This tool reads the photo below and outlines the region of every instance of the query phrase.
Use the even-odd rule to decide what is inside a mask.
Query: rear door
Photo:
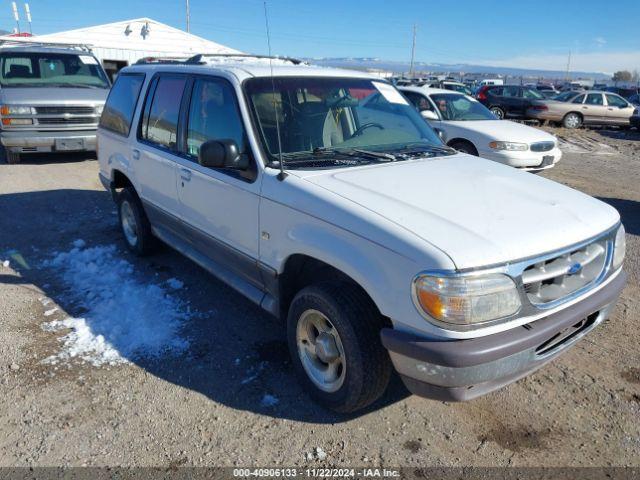
[[[178,143],[178,123],[183,95],[188,77],[182,74],[165,73],[157,75],[152,79],[145,102],[138,131],[138,143],[133,152],[133,157],[141,184],[140,196],[144,204],[146,212],[153,226],[166,228],[175,234],[181,235],[181,227],[179,219],[180,211],[176,187]]]
[[[634,107],[621,97],[615,94],[607,93],[605,96],[607,103],[607,123],[617,125],[629,125],[629,118],[633,115]]]
[[[607,123],[607,108],[604,104],[604,97],[602,93],[588,93],[586,97],[581,109],[585,122],[592,123]]]
[[[501,97],[507,116],[514,117],[519,117],[524,116],[524,102],[521,95],[521,89],[517,86],[504,86],[502,89],[502,97]]]
[[[262,288],[262,282],[258,268],[259,215],[260,183],[254,158],[250,149],[235,90],[230,82],[223,78],[211,76],[193,76],[188,87],[189,93],[185,103],[185,113],[181,122],[184,126],[181,155],[178,159],[177,176],[172,188],[177,189],[180,205],[180,215],[184,222],[184,229],[188,239],[200,253],[257,287]],[[243,171],[204,167],[198,163],[199,147],[207,140],[229,140],[236,142],[240,154],[248,157],[251,169]]]

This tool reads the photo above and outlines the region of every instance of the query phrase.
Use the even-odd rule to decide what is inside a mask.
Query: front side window
[[[100,127],[107,129],[125,136],[128,136],[135,109],[141,88],[144,81],[144,74],[123,74],[118,77],[110,92],[100,120]]]
[[[411,104],[390,84],[369,79],[317,77],[265,77],[249,79],[245,83],[245,89],[258,132],[267,153],[274,162],[279,156],[278,129],[280,133],[282,156],[312,157],[324,153],[324,159],[329,151],[343,153],[350,151],[354,155],[363,150],[382,152],[419,147],[425,149],[437,150],[442,155],[451,153],[443,145],[436,133],[426,123]],[[376,155],[367,155],[370,160]],[[292,166],[291,160],[287,165]]]
[[[414,106],[420,111],[435,111],[432,105],[427,98],[423,95],[415,92],[409,91],[403,91],[403,93]]]
[[[442,119],[446,121],[462,121],[485,120],[498,120],[483,104],[464,95],[450,94],[432,94],[431,98],[437,107]]]
[[[187,154],[198,157],[200,146],[205,142],[211,140],[233,140],[238,147],[241,154],[247,152],[245,131],[240,115],[235,93],[230,84],[223,80],[213,79],[197,79],[194,84],[189,111],[187,134]]]
[[[586,98],[585,104],[590,105],[599,106],[603,105],[603,101],[602,94],[597,93],[599,94],[591,93],[593,94],[588,94]]]
[[[529,99],[539,100],[545,98],[542,94],[532,89],[524,89],[522,90],[523,96],[524,98]]]
[[[145,117],[142,127],[141,135],[143,139],[156,144],[170,149],[175,150],[177,146],[177,139],[178,121],[182,97],[187,78],[183,76],[160,76],[158,80],[148,112]]]
[[[14,53],[6,51],[0,54],[0,84],[3,88],[14,87],[61,87],[94,88],[109,89],[109,82],[104,71],[95,57],[90,54],[29,53],[19,52]]]
[[[612,94],[606,94],[607,102],[609,106],[612,106],[621,108],[625,108],[628,106],[628,102],[626,101],[622,98],[616,95]]]

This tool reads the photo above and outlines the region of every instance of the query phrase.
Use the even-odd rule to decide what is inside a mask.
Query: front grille
[[[73,114],[91,114],[95,113],[94,107],[90,106],[41,106],[36,108],[36,113],[40,115],[50,115]]]
[[[96,124],[99,120],[95,117],[68,117],[70,118],[62,117],[53,117],[49,118],[38,118],[38,125],[57,125],[80,124]]]
[[[530,302],[534,305],[539,306],[560,300],[594,283],[602,273],[606,265],[607,255],[607,239],[600,239],[583,247],[543,261],[537,262],[527,267],[522,274],[522,280],[524,288]]]
[[[555,142],[549,141],[545,141],[547,142],[540,142],[532,143],[530,146],[530,150],[534,152],[544,152],[551,151],[555,146]]]
[[[595,324],[601,312],[596,312],[592,314],[569,327],[559,332],[538,346],[535,350],[536,354],[540,356],[555,352],[586,330],[590,329]]]

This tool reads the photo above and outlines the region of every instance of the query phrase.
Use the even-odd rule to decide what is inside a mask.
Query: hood
[[[309,173],[304,179],[369,210],[402,227],[437,247],[450,256],[457,268],[461,269],[505,263],[549,252],[581,242],[597,235],[614,226],[619,220],[619,214],[614,208],[585,194],[539,176],[476,157],[461,154],[450,157],[382,164],[367,167]]]
[[[13,88],[9,87],[0,89],[0,102],[10,104],[30,105],[93,104],[105,102],[110,89],[94,88],[71,88],[49,87]]]
[[[491,140],[506,141],[531,144],[530,143],[545,141],[555,141],[557,140],[553,135],[532,127],[506,120],[481,120],[479,121],[461,121],[451,122],[447,121],[443,123],[468,131],[480,134]]]

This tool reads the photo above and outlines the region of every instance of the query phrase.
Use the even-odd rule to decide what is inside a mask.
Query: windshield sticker
[[[92,65],[97,65],[98,63],[96,59],[94,57],[86,55],[80,55],[79,57],[81,61],[83,64]]]
[[[388,102],[398,104],[409,105],[403,96],[392,86],[388,84],[374,81],[372,82],[375,87],[384,97]]]

